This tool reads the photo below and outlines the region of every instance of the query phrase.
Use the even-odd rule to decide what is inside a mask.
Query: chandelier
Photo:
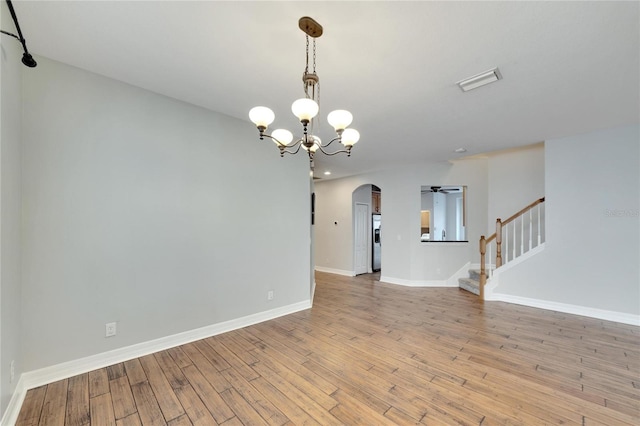
[[[251,109],[249,113],[250,120],[258,127],[260,141],[266,137],[272,139],[279,149],[282,158],[285,153],[296,154],[302,148],[307,152],[312,165],[315,152],[319,150],[326,155],[334,155],[345,152],[350,157],[352,147],[360,138],[359,131],[347,127],[351,124],[353,118],[351,112],[344,110],[336,110],[328,113],[327,120],[334,129],[337,136],[327,143],[323,143],[319,137],[313,133],[316,128],[316,117],[319,112],[320,89],[319,78],[316,72],[316,39],[322,35],[323,31],[322,26],[310,17],[302,17],[299,21],[299,27],[306,35],[306,66],[302,77],[305,97],[293,102],[291,109],[302,125],[303,129],[302,137],[298,137],[295,141],[292,133],[285,129],[276,129],[270,134],[266,133],[267,128],[275,120],[275,113],[270,109],[263,106],[258,106]],[[309,37],[313,38],[312,49],[312,70],[309,69]],[[329,151],[328,147],[335,142],[340,142],[343,146],[334,151]]]

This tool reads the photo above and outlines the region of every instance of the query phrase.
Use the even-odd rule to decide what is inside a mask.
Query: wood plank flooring
[[[640,328],[632,326],[497,302],[480,303],[477,297],[460,290],[408,288],[380,283],[374,274],[351,278],[317,272],[317,289],[312,309],[125,362],[28,391],[17,425],[71,425],[316,425],[457,425],[536,425],[559,424],[594,425],[640,425]]]

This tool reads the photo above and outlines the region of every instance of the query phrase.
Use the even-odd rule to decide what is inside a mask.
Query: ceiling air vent
[[[502,79],[502,75],[497,67],[481,73],[455,83],[460,87],[463,92],[465,92]]]

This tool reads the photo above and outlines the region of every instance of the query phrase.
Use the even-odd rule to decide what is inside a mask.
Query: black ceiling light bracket
[[[26,41],[23,36],[21,31],[15,11],[13,6],[11,0],[6,0],[7,4],[16,28],[18,35],[1,30],[0,29],[0,33],[11,36],[17,39],[22,44],[24,52],[22,59],[22,63],[28,67],[32,68],[37,66],[37,63],[29,52],[26,45]]]

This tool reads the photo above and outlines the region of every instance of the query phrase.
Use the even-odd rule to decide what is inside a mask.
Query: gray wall
[[[1,95],[0,116],[0,290],[0,419],[6,409],[11,396],[15,389],[22,369],[20,329],[21,317],[21,299],[20,274],[21,254],[20,231],[21,199],[20,177],[21,173],[21,149],[20,145],[21,131],[21,100],[20,85],[22,68],[26,68],[21,63],[22,52],[20,42],[3,34],[1,39],[0,70],[0,91]],[[1,2],[1,28],[7,30],[14,28],[6,3]],[[15,361],[15,378],[10,383],[10,361]]]
[[[488,214],[488,225],[489,234],[495,232],[496,221],[497,217],[505,220],[510,216],[531,203],[545,195],[545,151],[543,142],[526,147],[490,154],[488,158],[488,177],[489,191]]]
[[[318,212],[316,263],[322,267],[352,270],[350,230],[341,230],[330,226],[334,217],[349,214],[345,200],[360,183],[374,182],[383,188],[384,209],[382,277],[399,278],[398,282],[416,283],[446,279],[467,261],[477,262],[477,241],[481,234],[490,235],[495,229],[495,218],[510,215],[541,196],[546,196],[546,246],[541,253],[500,275],[500,284],[495,291],[506,295],[635,315],[640,314],[640,270],[637,262],[640,257],[639,196],[640,192],[639,135],[638,125],[554,140],[517,150],[491,154],[485,159],[461,161],[452,165],[429,164],[316,183]],[[418,195],[421,184],[468,184],[468,245],[420,244],[415,242],[419,221],[420,199]]]
[[[310,300],[310,196],[308,159],[299,156],[281,159],[271,143],[258,140],[254,125],[39,57],[38,73],[24,73],[23,180],[23,324],[24,370],[28,371],[299,302]],[[106,322],[117,322],[117,337],[104,338]],[[267,301],[267,290],[275,291],[275,300]]]
[[[640,205],[640,131],[638,125],[606,130],[577,136],[547,141],[545,146],[546,216],[546,243],[544,251],[517,267],[500,274],[500,284],[495,291],[499,293],[635,315],[640,314],[640,219],[638,212]]]
[[[316,246],[315,259],[318,267],[350,272],[353,268],[352,192],[361,185],[373,183],[381,188],[382,200],[382,276],[395,281],[411,283],[446,280],[469,261],[479,261],[477,240],[486,230],[487,216],[487,159],[477,158],[453,163],[418,164],[345,178],[325,181],[316,181]],[[467,222],[468,243],[420,243],[420,213],[422,202],[421,185],[468,185]]]

